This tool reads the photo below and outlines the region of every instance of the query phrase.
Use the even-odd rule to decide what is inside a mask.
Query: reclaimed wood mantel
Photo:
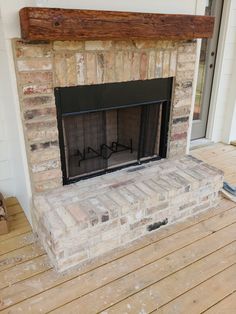
[[[208,38],[212,36],[214,24],[214,17],[208,16],[185,15],[165,14],[104,11],[69,9],[26,7],[20,10],[20,18],[22,39],[30,41],[47,40],[80,40],[129,39],[148,39],[171,40],[185,40],[197,38]]]

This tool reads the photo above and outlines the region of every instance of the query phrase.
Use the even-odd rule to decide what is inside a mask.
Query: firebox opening
[[[172,79],[159,79],[144,81],[136,81],[130,82],[59,88],[55,88],[59,135],[63,176],[63,183],[67,184],[92,176],[119,169],[123,167],[166,157],[167,147]]]

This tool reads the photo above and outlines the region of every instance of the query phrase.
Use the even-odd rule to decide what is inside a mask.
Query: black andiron
[[[107,160],[113,155],[111,154],[117,153],[123,151],[129,150],[131,154],[133,151],[132,139],[130,139],[130,144],[129,146],[122,144],[117,141],[113,141],[110,146],[106,144],[101,144],[99,150],[96,150],[89,146],[88,145],[87,149],[84,148],[82,153],[80,150],[77,150],[77,152],[76,156],[80,157],[79,158],[79,168],[81,164],[81,161],[83,161],[95,158],[101,157],[106,160]],[[92,155],[90,154],[93,153]]]

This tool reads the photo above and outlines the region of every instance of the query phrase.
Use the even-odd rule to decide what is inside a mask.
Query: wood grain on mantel
[[[208,38],[212,36],[214,24],[214,17],[208,16],[184,15],[165,14],[143,13],[106,11],[87,10],[27,7],[20,10],[21,33],[23,39],[31,41],[44,40],[81,40],[130,39],[149,39],[172,40],[185,40],[197,38]]]

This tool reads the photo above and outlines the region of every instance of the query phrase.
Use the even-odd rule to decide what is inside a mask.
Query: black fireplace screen
[[[168,132],[172,78],[141,81],[136,81],[130,82],[59,88],[55,89],[61,158],[63,177],[63,183],[66,184],[88,177],[100,174],[138,163],[146,162],[155,159],[165,158],[167,151]]]

